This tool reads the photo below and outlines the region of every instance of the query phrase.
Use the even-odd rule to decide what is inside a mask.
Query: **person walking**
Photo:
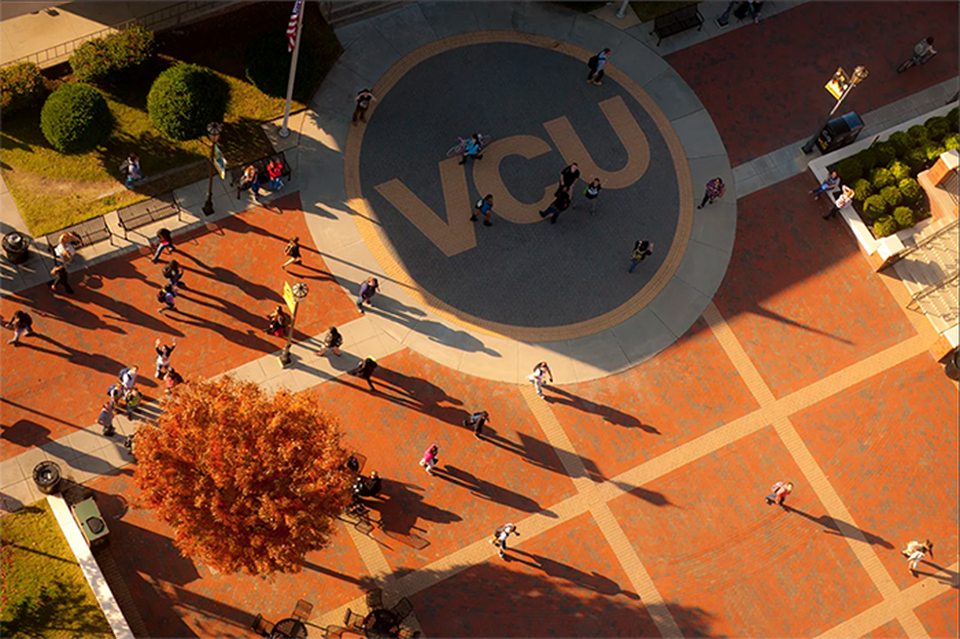
[[[571,199],[568,191],[561,186],[555,193],[555,199],[546,210],[539,213],[541,218],[545,218],[549,215],[552,215],[551,220],[551,224],[555,224],[561,212],[565,211],[570,205]]]
[[[493,194],[489,194],[476,203],[476,209],[469,220],[473,222],[477,221],[479,214],[484,216],[483,226],[492,226],[492,222],[490,220],[490,216],[493,206]]]
[[[589,59],[588,64],[590,71],[587,78],[587,81],[599,86],[604,75],[604,66],[612,53],[612,49],[605,48],[594,56]]]
[[[177,339],[174,338],[171,346],[163,345],[159,337],[155,342],[155,350],[157,354],[155,378],[162,379],[167,370],[170,368],[170,357],[177,345]]]
[[[777,481],[771,488],[771,493],[766,496],[765,500],[768,505],[776,504],[784,508],[784,502],[787,496],[792,492],[794,487],[791,481],[785,482]]]
[[[836,171],[832,171],[818,188],[810,190],[810,194],[815,194],[815,200],[818,200],[824,191],[830,191],[836,189],[840,186],[840,180]]]
[[[64,288],[67,294],[73,295],[74,291],[69,282],[67,268],[63,265],[57,265],[50,271],[53,278],[50,285],[50,289],[55,293],[58,286],[62,285]]]
[[[844,208],[850,205],[853,200],[855,193],[853,189],[843,184],[841,193],[836,200],[832,208],[826,213],[822,215],[822,219],[827,220],[837,215]]]
[[[35,333],[32,327],[33,322],[32,318],[26,311],[20,310],[15,310],[10,321],[6,323],[6,327],[10,328],[14,333],[14,337],[7,344],[18,345],[20,337],[24,335],[34,335]]]
[[[713,202],[717,199],[723,196],[725,192],[725,186],[720,176],[709,181],[706,185],[705,194],[700,204],[697,208],[702,209],[705,205],[714,203]]]
[[[299,237],[293,237],[288,242],[284,250],[284,254],[288,257],[287,261],[282,264],[281,268],[286,271],[288,265],[295,264],[302,266],[301,253],[299,242]]]
[[[282,179],[283,169],[283,165],[278,158],[272,158],[267,165],[267,170],[269,181],[269,189],[274,192],[281,190],[284,185]]]
[[[183,377],[171,366],[166,371],[163,377],[165,392],[169,396],[175,387],[184,382]]]
[[[132,189],[135,182],[142,180],[144,176],[141,169],[139,158],[136,153],[130,153],[128,157],[121,164],[119,168],[121,174],[125,179],[125,188]]]
[[[268,323],[265,332],[276,337],[285,337],[287,328],[291,323],[291,319],[284,309],[283,305],[278,305],[273,312],[267,315]]]
[[[165,249],[172,253],[176,250],[172,240],[171,232],[167,228],[162,228],[157,231],[157,236],[160,242],[152,259],[155,264],[159,259],[163,250]]]
[[[543,377],[548,376],[551,384],[554,381],[552,373],[546,361],[542,361],[535,366],[532,373],[526,378],[532,382],[537,394],[541,399],[545,399],[541,388],[546,385]]]
[[[175,287],[184,288],[188,288],[185,283],[182,282],[183,272],[177,260],[173,258],[164,268],[162,272],[163,276],[167,279],[169,285]]]
[[[580,171],[578,165],[574,162],[560,171],[559,187],[567,192],[568,194],[572,194],[572,188],[576,183],[580,176]]]
[[[377,99],[369,89],[365,88],[359,91],[355,99],[356,103],[356,107],[352,119],[352,125],[357,126],[358,119],[366,124],[365,114],[370,105],[371,101],[377,101]]]
[[[120,384],[125,392],[132,390],[135,386],[138,376],[138,366],[129,366],[131,367],[126,367],[121,370],[118,377]]]
[[[912,576],[917,577],[916,569],[920,561],[924,559],[928,552],[933,557],[933,543],[928,539],[923,543],[914,540],[907,543],[904,549],[901,550],[901,554],[908,559],[908,569]]]
[[[439,462],[439,450],[438,446],[435,442],[425,451],[419,463],[425,470],[429,474],[433,474],[433,470]]]
[[[365,303],[372,306],[372,300],[379,289],[379,284],[376,277],[370,277],[360,286],[359,296],[356,304],[358,309],[361,314],[366,314],[361,306]]]
[[[178,290],[176,286],[167,284],[158,291],[156,299],[165,305],[159,308],[157,312],[162,314],[169,310],[176,310],[175,301],[178,294]]]
[[[96,422],[102,426],[102,432],[103,436],[110,437],[116,433],[114,425],[113,427],[114,408],[114,404],[113,400],[110,400],[102,406]]]
[[[73,232],[63,232],[60,236],[57,244],[54,249],[54,256],[64,264],[70,264],[74,259],[77,249],[83,245],[83,242],[79,235]]]
[[[489,418],[489,415],[487,411],[479,411],[473,413],[463,421],[464,426],[471,427],[473,428],[474,434],[477,439],[482,439],[481,435],[485,424],[486,424]]]
[[[647,240],[637,240],[633,249],[631,256],[631,264],[628,270],[628,273],[632,273],[636,266],[652,254],[653,244]]]
[[[364,360],[360,361],[358,367],[351,372],[351,374],[365,380],[368,384],[371,391],[375,390],[371,377],[378,365],[374,357],[367,356]]]
[[[337,357],[341,356],[340,347],[343,342],[343,338],[336,327],[331,326],[328,332],[325,336],[321,348],[315,353],[319,356],[324,355],[327,350],[331,350]]]
[[[505,552],[508,548],[507,541],[511,535],[520,535],[515,524],[511,523],[508,523],[495,530],[493,538],[491,542],[494,546],[498,548],[498,554],[501,559],[506,559]]]
[[[598,197],[602,188],[601,181],[598,177],[592,177],[590,182],[583,193],[586,198],[590,203],[589,214],[594,215],[596,210]]]
[[[482,149],[482,145],[479,133],[476,133],[468,140],[463,152],[461,161],[457,164],[464,165],[469,157],[475,160],[481,160],[483,156],[480,152]]]

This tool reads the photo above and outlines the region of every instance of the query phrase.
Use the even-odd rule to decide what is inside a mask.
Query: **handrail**
[[[955,283],[960,275],[960,270],[955,270],[946,276],[938,283],[929,285],[913,295],[911,301],[907,306],[907,310],[911,310],[915,311],[919,310],[921,300],[939,290],[951,284]]]
[[[913,246],[904,248],[903,250],[896,254],[895,258],[888,263],[888,266],[903,259],[913,253],[919,250],[936,239],[957,227],[960,223],[960,219],[954,219],[931,235],[917,243]]]

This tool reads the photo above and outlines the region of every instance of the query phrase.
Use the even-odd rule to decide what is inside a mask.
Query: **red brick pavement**
[[[155,354],[152,346],[155,338],[180,339],[172,364],[185,376],[213,376],[281,348],[283,340],[263,334],[264,316],[280,303],[283,281],[303,279],[311,288],[298,319],[298,339],[323,332],[328,325],[351,321],[358,316],[351,302],[329,275],[306,227],[298,193],[275,200],[276,209],[255,208],[185,236],[173,236],[179,250],[174,254],[186,272],[184,279],[189,288],[181,292],[175,313],[157,314],[156,291],[164,281],[161,272],[168,257],[153,265],[149,255],[125,255],[91,267],[82,278],[74,276],[76,296],[52,295],[46,286],[39,286],[2,299],[2,314],[7,318],[18,307],[31,312],[38,336],[22,338],[23,345],[15,348],[3,343],[2,456],[4,460],[94,423],[107,388],[125,365],[140,365],[140,385],[146,397],[156,397],[160,390],[153,377]],[[290,236],[301,237],[305,267],[291,266],[287,277],[279,267],[285,259],[282,250]]]
[[[960,606],[960,594],[955,587],[946,593],[918,607],[915,612],[928,631],[931,637],[940,637],[945,638],[958,636],[958,622]]]
[[[856,111],[861,115],[958,75],[958,6],[955,2],[810,2],[764,20],[757,26],[749,25],[671,54],[665,58],[696,93],[714,120],[734,166],[813,135],[835,103],[823,87],[839,65],[850,74],[857,65],[865,65],[871,75],[848,96],[838,113]],[[898,75],[895,68],[911,54],[915,43],[932,34],[939,55],[926,64]],[[723,5],[716,5],[717,15]]]
[[[907,634],[903,629],[902,625],[896,620],[893,620],[877,628],[873,631],[864,635],[864,639],[898,639],[907,636]]]

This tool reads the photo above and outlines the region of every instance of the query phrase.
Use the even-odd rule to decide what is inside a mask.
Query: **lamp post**
[[[616,13],[616,18],[621,19],[625,17],[625,13],[629,3],[629,0],[624,0]]]
[[[299,282],[290,287],[290,291],[294,299],[291,323],[287,334],[284,348],[278,359],[281,367],[285,367],[291,360],[290,351],[295,324],[300,303],[308,296],[308,288],[305,283]]]
[[[211,142],[210,161],[207,198],[202,209],[204,215],[209,216],[214,213],[214,209],[212,201],[212,187],[214,172],[214,167],[215,159],[214,154],[217,143],[222,132],[222,123],[212,122],[207,125],[207,134]]]
[[[857,66],[854,70],[853,75],[846,81],[842,84],[842,91],[838,97],[835,105],[828,115],[824,127],[840,106],[840,105],[854,87],[868,77],[869,72],[864,66]],[[806,155],[812,152],[823,126],[821,126],[814,135],[801,149]],[[827,85],[827,89],[830,90],[832,86],[836,86],[837,80],[846,74],[839,68],[834,77]]]

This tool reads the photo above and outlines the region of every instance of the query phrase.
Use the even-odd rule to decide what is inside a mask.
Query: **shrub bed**
[[[43,77],[40,68],[32,62],[22,62],[0,69],[0,113],[5,116],[34,105],[42,98],[44,91]]]
[[[288,41],[284,32],[279,30],[263,34],[253,41],[246,50],[244,57],[245,76],[254,86],[267,95],[275,97],[286,97],[291,55],[287,50]],[[305,33],[301,42],[301,50],[298,57],[297,71],[293,96],[300,101],[308,101],[312,97],[308,94],[315,87],[319,69],[317,62],[318,57],[313,50],[317,47]]]
[[[154,33],[139,25],[133,25],[121,31],[86,42],[76,49],[70,58],[69,63],[77,80],[81,82],[95,82],[102,81],[140,66],[152,55],[155,45]]]
[[[62,85],[49,96],[41,111],[41,129],[44,136],[51,146],[62,153],[75,153],[93,148],[104,142],[111,134],[113,120],[103,95],[95,88],[89,85],[80,83],[67,83]]]
[[[150,89],[147,100],[148,111],[155,127],[168,137],[177,140],[189,140],[203,135],[209,122],[222,122],[229,97],[229,86],[210,69],[192,64],[177,64],[159,75]]]

